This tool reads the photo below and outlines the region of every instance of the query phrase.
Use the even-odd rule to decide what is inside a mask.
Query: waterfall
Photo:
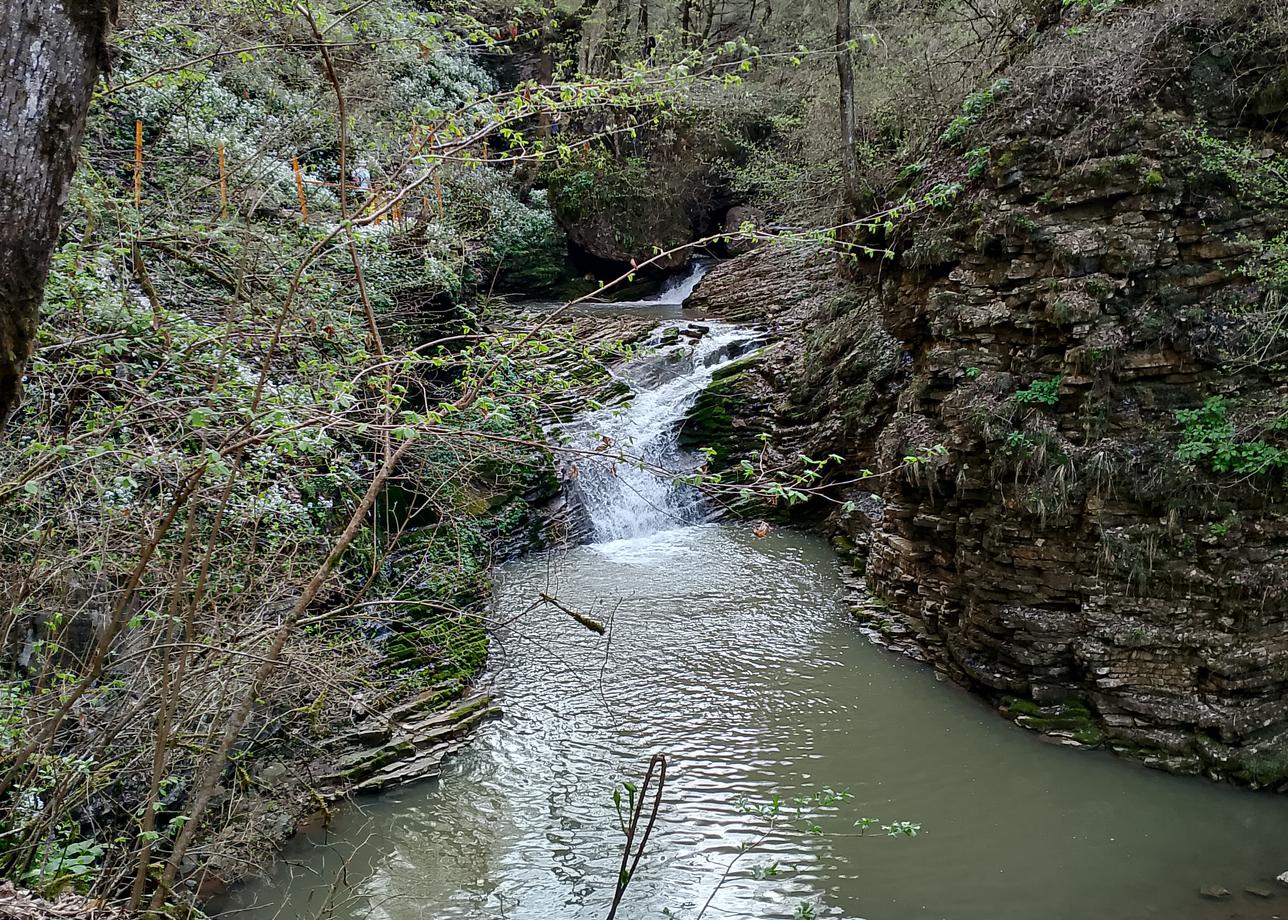
[[[672,277],[658,293],[649,298],[645,298],[643,302],[665,304],[683,304],[693,292],[701,280],[707,273],[710,267],[709,263],[702,260],[695,260],[687,274],[681,277]]]
[[[614,374],[632,388],[633,397],[624,405],[588,413],[567,429],[575,449],[597,452],[598,456],[578,456],[574,488],[591,521],[595,539],[601,542],[638,537],[703,520],[708,514],[697,488],[674,482],[672,477],[694,472],[701,464],[701,458],[678,447],[679,429],[685,414],[719,369],[746,353],[756,342],[755,334],[743,328],[715,323],[707,325],[692,324],[678,331],[674,325],[659,327],[651,339],[652,351],[624,363]]]
[[[670,277],[656,293],[638,300],[620,301],[613,301],[612,306],[616,309],[627,307],[675,307],[682,306],[712,266],[709,260],[695,259],[685,274]]]

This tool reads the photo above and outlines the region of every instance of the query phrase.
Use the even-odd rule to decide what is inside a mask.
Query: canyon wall
[[[1074,17],[1040,35],[998,81],[971,99],[906,189],[905,203],[935,201],[884,239],[895,259],[839,269],[848,280],[804,278],[780,318],[754,290],[773,291],[792,270],[788,255],[761,253],[726,266],[698,291],[703,306],[719,310],[739,284],[787,337],[777,361],[775,417],[781,450],[833,451],[880,475],[845,490],[851,510],[830,517],[874,596],[859,613],[884,641],[930,654],[950,675],[985,692],[1021,723],[1085,744],[1103,743],[1170,770],[1228,776],[1264,786],[1288,781],[1288,507],[1284,493],[1288,334],[1288,160],[1282,47],[1259,41],[1259,25],[1192,2],[1141,3],[1089,23]]]

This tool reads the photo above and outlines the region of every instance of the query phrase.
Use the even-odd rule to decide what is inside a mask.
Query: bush
[[[1262,440],[1239,440],[1229,416],[1229,404],[1224,397],[1215,396],[1207,399],[1199,409],[1177,411],[1176,418],[1182,428],[1182,437],[1176,453],[1177,459],[1207,467],[1214,473],[1250,475],[1260,474],[1288,466],[1288,452]]]

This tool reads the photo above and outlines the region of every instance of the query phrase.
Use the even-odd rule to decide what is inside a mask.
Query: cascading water
[[[635,393],[629,404],[589,413],[570,430],[575,448],[597,454],[577,459],[576,490],[591,521],[595,539],[602,542],[638,537],[702,520],[709,514],[696,488],[675,481],[675,477],[692,473],[701,465],[699,457],[679,447],[679,428],[686,412],[719,369],[746,353],[756,342],[755,334],[743,328],[723,324],[692,325],[677,334],[675,325],[658,328],[650,343],[656,350],[627,362],[615,372]],[[673,344],[662,344],[669,334],[677,336]]]
[[[685,274],[673,276],[655,293],[637,300],[613,301],[606,305],[617,311],[638,307],[652,308],[665,307],[678,307],[683,305],[710,269],[711,262],[700,259],[695,259]]]
[[[683,304],[693,292],[711,267],[708,262],[697,260],[693,264],[687,274],[681,277],[672,278],[658,293],[649,298],[645,298],[644,302],[664,304]]]

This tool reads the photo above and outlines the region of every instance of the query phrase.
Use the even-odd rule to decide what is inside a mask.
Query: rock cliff
[[[846,293],[818,294],[839,281],[803,277],[795,292],[772,296],[798,317],[778,373],[781,440],[843,454],[857,466],[895,472],[846,491],[856,510],[832,517],[876,598],[861,614],[888,637],[912,636],[950,675],[993,696],[1018,722],[1084,743],[1103,743],[1173,771],[1210,773],[1265,785],[1288,781],[1288,506],[1284,495],[1288,268],[1288,176],[1282,47],[1261,40],[1272,5],[1242,4],[1239,12],[1186,2],[1137,3],[1088,20],[1072,8],[991,86],[971,99],[906,191],[912,202],[932,193],[955,199],[895,231],[895,261],[845,284]],[[754,253],[713,274],[705,290],[774,257]],[[947,450],[927,463],[904,460],[939,445]]]

